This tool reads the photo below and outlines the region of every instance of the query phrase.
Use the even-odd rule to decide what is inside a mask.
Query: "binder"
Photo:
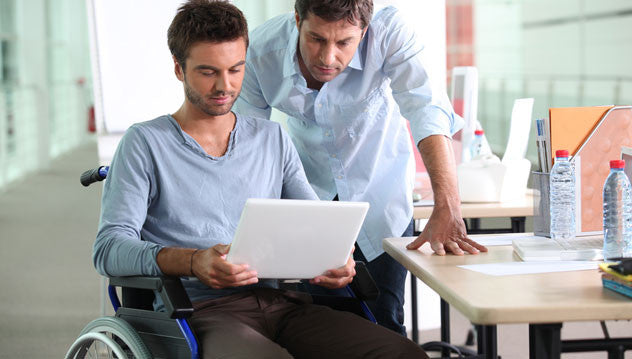
[[[570,155],[573,156],[585,141],[602,118],[613,106],[596,106],[592,107],[583,107],[553,108],[549,108],[551,156],[553,160],[557,150],[563,149],[568,150]]]
[[[582,217],[577,217],[581,221],[581,233],[603,232],[603,183],[610,172],[609,161],[621,158],[621,148],[625,146],[632,147],[632,106],[617,106],[609,109],[602,117],[571,159],[571,162],[581,164],[575,168],[581,182],[581,208],[577,208]]]

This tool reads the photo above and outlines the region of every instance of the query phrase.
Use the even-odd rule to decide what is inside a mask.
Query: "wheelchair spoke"
[[[130,358],[145,359],[151,358],[151,354],[147,349],[134,329],[127,323],[118,318],[112,317],[105,317],[94,320],[85,327],[80,336],[69,350],[67,358],[73,358],[77,359],[89,358],[132,359]]]
[[[90,352],[90,358],[98,358],[98,353],[96,348],[99,342],[97,341],[98,342],[94,342],[94,344],[91,348],[91,351],[94,351],[94,357]]]
[[[96,340],[94,341],[93,341],[87,353],[89,359],[90,358],[95,358],[97,359],[105,356],[106,354],[108,358],[113,358],[112,355],[112,351],[107,344],[97,340]]]
[[[116,354],[115,356],[112,350],[111,350],[109,351],[108,352],[108,358],[110,358],[111,359],[116,357]],[[115,337],[113,334],[112,337]]]
[[[103,344],[100,342],[95,342],[94,353],[95,351],[95,358],[99,359],[99,350],[100,352],[99,346]]]

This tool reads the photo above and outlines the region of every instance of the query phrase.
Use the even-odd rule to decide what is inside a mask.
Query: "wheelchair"
[[[101,317],[87,324],[66,354],[66,359],[85,358],[134,358],[138,359],[153,358],[199,358],[200,351],[196,337],[187,320],[193,313],[194,309],[179,277],[150,277],[134,276],[132,277],[109,277],[108,294],[115,312],[114,317]],[[312,295],[314,304],[325,305],[337,310],[349,311],[376,323],[374,316],[364,301],[377,298],[379,292],[364,263],[356,261],[356,277],[345,289],[349,297],[342,297],[322,295]],[[108,167],[104,166],[84,172],[81,176],[81,182],[85,187],[95,182],[104,180],[107,176]],[[164,304],[165,310],[160,312],[154,311],[153,304],[155,297],[159,297]],[[286,283],[284,289],[297,289],[297,283]],[[121,287],[122,301],[118,298],[117,287]]]

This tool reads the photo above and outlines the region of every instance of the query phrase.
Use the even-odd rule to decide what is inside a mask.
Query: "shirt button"
[[[332,154],[331,156],[332,158],[336,158],[337,157],[336,154]]]
[[[325,136],[329,137],[330,136],[330,132],[327,131],[325,134]]]
[[[369,111],[368,108],[366,108],[362,111],[364,112],[365,112],[365,113]]]
[[[318,108],[322,108],[322,103],[318,103],[317,106]]]
[[[340,179],[344,178],[341,176],[336,177],[339,179]]]

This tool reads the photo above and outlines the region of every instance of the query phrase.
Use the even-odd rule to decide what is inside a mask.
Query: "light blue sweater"
[[[136,275],[157,276],[162,274],[156,262],[156,254],[164,247],[207,248],[219,244],[231,243],[246,198],[276,198],[317,199],[305,176],[299,157],[290,139],[277,123],[238,115],[235,126],[231,133],[227,152],[221,157],[210,157],[193,138],[183,131],[174,118],[169,115],[131,126],[119,144],[109,171],[103,193],[100,224],[93,252],[93,261],[98,272],[107,276],[125,276]],[[192,301],[228,295],[245,288],[216,290],[206,286],[194,278],[184,278],[183,283]],[[275,281],[260,281],[259,286],[276,286]]]

